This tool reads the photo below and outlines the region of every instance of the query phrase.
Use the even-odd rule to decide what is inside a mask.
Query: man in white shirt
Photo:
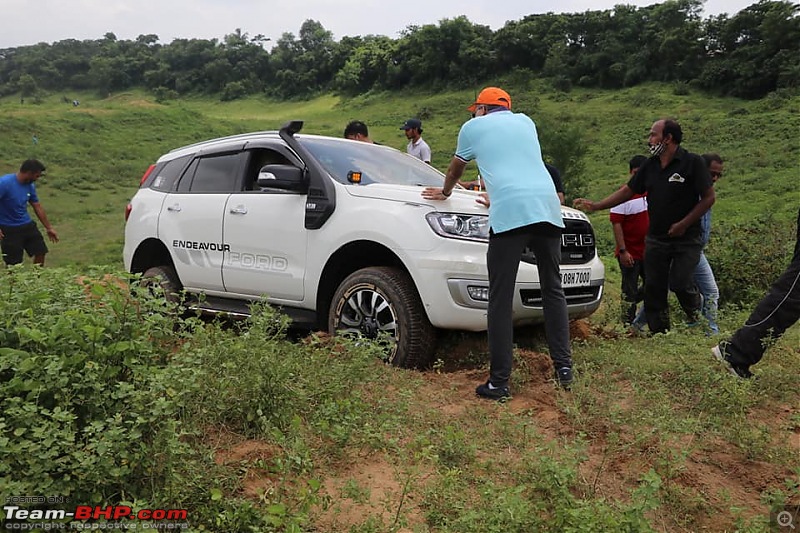
[[[406,136],[409,141],[407,148],[407,153],[429,164],[431,163],[431,150],[427,143],[421,137],[422,131],[422,122],[418,119],[409,119],[399,128],[405,131]]]

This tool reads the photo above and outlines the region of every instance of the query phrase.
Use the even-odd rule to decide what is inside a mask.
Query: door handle
[[[167,209],[169,211],[176,212],[180,212],[181,210],[181,208],[179,204],[173,204],[172,206],[168,206]]]
[[[229,210],[229,213],[234,214],[247,214],[248,211],[244,205],[239,205]]]

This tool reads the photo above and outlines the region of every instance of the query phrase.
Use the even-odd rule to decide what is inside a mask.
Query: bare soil
[[[762,501],[762,491],[782,488],[786,479],[796,476],[791,465],[780,465],[747,457],[729,444],[713,441],[697,443],[695,435],[664,443],[657,434],[627,453],[622,453],[608,441],[601,422],[591,436],[585,459],[579,466],[582,497],[627,502],[642,475],[653,467],[654,454],[657,449],[691,450],[678,473],[666,481],[665,490],[672,494],[697,495],[697,509],[682,505],[683,517],[668,505],[663,505],[649,515],[653,527],[662,532],[688,531],[731,531],[735,526],[734,507],[742,518],[768,515],[769,510]],[[425,523],[418,502],[422,492],[404,485],[402,473],[387,457],[378,452],[326,473],[322,488],[331,503],[318,509],[313,523],[319,531],[347,531],[372,516],[387,524],[395,523],[399,506],[408,527]],[[485,365],[475,364],[476,354],[486,354],[485,334],[465,334],[448,347],[445,367],[422,372],[424,383],[418,393],[429,405],[449,418],[469,417],[477,403],[484,406],[487,401],[475,398],[474,387],[486,379]],[[513,400],[495,411],[497,418],[510,412],[534,420],[538,433],[555,442],[577,435],[578,430],[559,406],[559,395],[571,394],[554,388],[552,365],[549,356],[522,347],[518,353],[528,369],[527,382],[514,390]],[[800,410],[797,404],[751,412],[750,421],[768,426],[775,442],[789,442],[790,449],[797,451],[800,460],[800,428],[790,422]],[[216,461],[220,464],[251,464],[254,458],[265,458],[277,452],[272,446],[256,441],[228,437],[217,439]],[[269,474],[254,467],[245,467],[242,493],[256,500],[268,490],[276,490]],[[615,401],[620,410],[628,408],[633,392],[622,380]],[[573,339],[587,339],[594,334],[587,323],[577,320],[571,327]],[[363,488],[363,494],[359,497],[347,492],[348,485]],[[427,479],[424,475],[414,481],[417,489]],[[518,340],[521,347],[526,344],[524,338]],[[412,529],[398,529],[407,533]]]

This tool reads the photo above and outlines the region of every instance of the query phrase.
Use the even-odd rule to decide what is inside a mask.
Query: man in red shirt
[[[644,300],[644,282],[645,278],[644,267],[645,238],[649,225],[648,207],[645,193],[635,195],[629,200],[615,207],[610,210],[610,220],[612,224],[616,245],[615,255],[619,262],[622,278],[622,320],[625,325],[634,325],[638,303]],[[630,177],[634,175],[638,169],[646,160],[646,156],[638,155],[630,159],[629,166]]]

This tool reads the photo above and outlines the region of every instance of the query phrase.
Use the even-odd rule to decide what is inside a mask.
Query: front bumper
[[[487,311],[488,277],[485,261],[485,247],[478,247],[470,243],[463,243],[446,255],[430,254],[417,265],[413,276],[418,285],[419,292],[431,323],[438,328],[473,331],[484,331],[487,327]],[[536,266],[521,261],[515,288],[512,306],[514,326],[544,322],[544,314],[541,299],[541,289]],[[603,293],[605,271],[602,262],[595,256],[590,262],[578,265],[562,265],[562,271],[589,269],[591,274],[588,285],[564,288],[570,319],[582,318],[590,315],[599,307]]]

